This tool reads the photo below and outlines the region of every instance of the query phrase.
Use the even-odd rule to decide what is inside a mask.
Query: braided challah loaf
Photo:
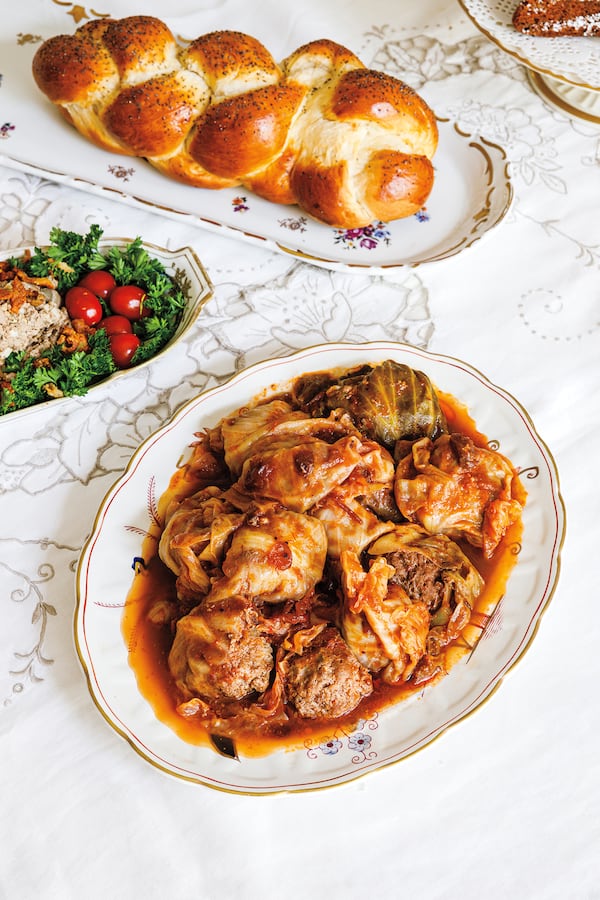
[[[134,16],[126,18],[93,20],[79,28],[74,35],[57,35],[40,46],[32,63],[36,84],[83,136],[106,150],[143,158],[167,176],[201,188],[241,186],[272,202],[299,205],[306,213],[326,223],[347,229],[364,226],[375,220],[389,221],[413,214],[423,206],[431,190],[434,176],[432,161],[439,138],[435,116],[422,98],[402,81],[368,68],[349,50],[327,39],[317,40],[298,49],[279,65],[257,39],[235,31],[218,31],[199,37],[184,48],[178,45],[167,25],[152,16]]]

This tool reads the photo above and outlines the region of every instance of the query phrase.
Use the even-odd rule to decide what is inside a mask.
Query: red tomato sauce
[[[178,696],[168,668],[168,656],[172,640],[170,628],[154,625],[147,615],[155,600],[175,598],[175,576],[162,562],[157,553],[160,534],[158,527],[144,541],[141,554],[146,566],[140,566],[126,600],[122,622],[122,630],[129,656],[129,663],[135,674],[140,692],[152,707],[157,718],[169,727],[182,741],[198,745],[210,745],[210,736],[204,723],[193,717],[183,717],[177,712]],[[276,749],[308,748],[350,732],[359,720],[370,719],[386,708],[424,690],[438,679],[416,685],[407,684],[389,685],[373,676],[374,691],[347,716],[331,719],[308,720],[292,715],[284,725],[266,724],[258,731],[255,724],[250,728],[235,731],[235,749],[243,756],[262,756]],[[504,592],[511,572],[517,561],[522,533],[521,522],[510,527],[491,559],[486,561],[481,552],[464,541],[456,541],[484,578],[485,586],[478,598],[469,623],[458,638],[443,650],[446,673],[461,659],[473,652]],[[480,447],[488,446],[488,440],[477,428],[467,409],[453,397],[438,391],[438,397],[450,430],[467,435]],[[159,513],[174,496],[181,497],[194,493],[199,487],[190,471],[183,465],[175,471],[167,490],[160,500]],[[524,502],[525,491],[521,488]]]

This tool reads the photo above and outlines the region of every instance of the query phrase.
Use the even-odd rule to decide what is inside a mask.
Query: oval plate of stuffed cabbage
[[[216,788],[254,794],[313,789],[342,783],[401,759],[419,749],[480,705],[527,648],[556,584],[564,529],[563,508],[554,461],[520,403],[465,363],[402,344],[381,342],[361,345],[327,344],[257,364],[184,405],[170,422],[143,443],[104,500],[79,565],[75,633],[78,653],[95,703],[107,720],[146,760],[173,775]]]

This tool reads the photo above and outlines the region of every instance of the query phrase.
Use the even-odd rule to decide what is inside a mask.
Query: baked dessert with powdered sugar
[[[556,37],[561,36],[591,36],[600,35],[600,0],[521,0],[513,14],[513,25],[520,32],[534,36]]]

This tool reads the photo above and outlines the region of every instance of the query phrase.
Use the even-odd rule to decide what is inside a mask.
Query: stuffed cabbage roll
[[[360,433],[392,449],[397,440],[408,439],[412,440],[425,436],[433,439],[447,430],[446,422],[435,390],[430,380],[424,373],[391,359],[375,365],[367,365],[348,371],[338,378],[322,373],[309,374],[296,380],[293,392],[294,402],[314,415],[323,416],[334,410],[343,410],[349,413]]]
[[[443,534],[431,535],[418,525],[404,524],[395,527],[374,542],[368,549],[368,555],[373,558],[382,558],[394,569],[389,580],[389,584],[399,584],[412,602],[425,602],[430,616],[430,630],[435,629],[435,649],[439,649],[458,636],[469,621],[476,602],[484,587],[484,580],[474,565],[455,542]],[[428,651],[432,641],[428,637]]]
[[[243,503],[243,496],[275,501],[296,512],[305,512],[347,478],[361,460],[361,440],[355,436],[342,437],[331,444],[309,435],[292,437],[273,441],[261,451],[254,454],[245,460],[239,479],[233,486],[238,502]]]
[[[274,662],[272,646],[261,632],[257,611],[241,597],[231,597],[215,602],[205,601],[179,620],[168,660],[169,669],[182,699],[199,698],[212,704],[217,711],[221,704],[240,700],[251,694],[265,691],[268,687]]]
[[[242,408],[234,415],[223,419],[211,434],[212,445],[222,449],[225,461],[233,478],[238,477],[245,461],[252,457],[262,453],[275,443],[289,447],[307,440],[318,439],[330,444],[344,436],[352,434],[360,437],[349,416],[332,416],[325,419],[310,418],[303,410],[294,409],[283,399],[276,399],[253,407]]]
[[[472,608],[484,585],[483,577],[458,545],[445,534],[430,534],[422,527],[411,524],[401,524],[393,527],[369,546],[367,552],[370,557],[383,557],[395,569],[390,581],[401,585],[411,599],[424,601],[437,622],[447,621],[457,605],[464,604]]]
[[[485,558],[491,557],[510,525],[520,520],[525,496],[512,464],[497,451],[479,447],[467,436],[460,434],[446,434],[433,441],[427,437],[415,442],[406,456],[398,462],[395,479],[394,494],[400,512],[410,521],[420,523],[429,533],[442,533],[456,539],[464,538],[474,546],[482,548]]]
[[[352,711],[364,697],[369,696],[373,689],[372,677],[365,667],[361,665],[352,653],[336,628],[329,625],[319,625],[301,632],[297,632],[280,666],[284,679],[286,699],[302,718],[340,717]]]
[[[207,594],[211,584],[210,573],[219,566],[230,536],[243,520],[243,515],[225,499],[220,488],[212,486],[195,493],[190,497],[171,505],[167,510],[165,524],[159,544],[159,557],[177,575],[177,588],[179,594],[200,593]]]
[[[391,684],[408,681],[425,652],[430,621],[430,614],[425,601],[412,601],[400,584],[393,582],[394,568],[382,557],[375,558],[366,572],[363,568],[358,555],[351,551],[344,551],[341,556],[342,576],[341,581],[344,600],[344,608],[342,618],[342,632],[347,645],[362,665],[372,672],[379,673],[383,681]]]
[[[243,523],[235,531],[222,563],[222,576],[213,581],[209,596],[211,602],[234,596],[241,596],[256,601],[271,603],[299,600],[312,589],[322,576],[327,552],[326,533],[319,520],[273,505],[247,513]]]
[[[239,475],[244,461],[251,455],[254,444],[266,436],[270,437],[278,425],[299,419],[303,421],[306,417],[302,411],[294,411],[290,405],[281,399],[272,402],[240,409],[235,415],[222,419],[218,426],[211,434],[211,440],[214,445],[220,438],[226,464],[233,477]]]
[[[328,554],[331,559],[339,560],[342,551],[351,549],[358,553],[377,537],[393,527],[393,521],[398,519],[399,515],[393,495],[393,488],[395,469],[393,459],[387,450],[374,441],[363,441],[360,448],[360,459],[348,477],[339,485],[333,488],[311,508],[310,513],[322,522],[327,534]]]

